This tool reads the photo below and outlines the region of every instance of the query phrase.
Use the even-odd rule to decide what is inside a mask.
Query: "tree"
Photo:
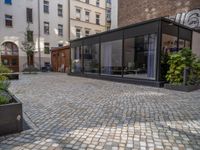
[[[35,50],[35,44],[33,40],[33,36],[31,30],[30,32],[29,27],[27,27],[26,32],[24,34],[24,41],[22,41],[21,46],[22,44],[21,50],[25,52],[27,56],[27,63],[28,67],[34,64],[33,63],[32,61],[34,56]]]

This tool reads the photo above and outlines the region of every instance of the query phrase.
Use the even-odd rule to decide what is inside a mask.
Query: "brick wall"
[[[119,0],[119,25],[120,27],[139,22],[143,22],[142,21],[160,17],[167,16],[173,16],[177,14],[178,13],[186,12],[192,9],[196,8],[200,8],[200,0]]]

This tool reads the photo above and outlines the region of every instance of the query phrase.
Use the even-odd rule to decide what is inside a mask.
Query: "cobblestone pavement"
[[[19,81],[12,81],[11,91],[23,102],[23,106],[25,117],[32,129],[26,130],[19,134],[10,135],[5,137],[0,137],[0,149],[17,149],[46,149],[50,150],[73,149],[105,149],[109,150],[126,149],[138,149],[142,150],[149,149],[155,150],[166,149],[181,150],[200,149],[200,90],[195,92],[190,93],[176,92],[158,88],[119,83],[97,80],[67,76],[66,74],[52,73],[45,73],[36,75],[22,75]]]

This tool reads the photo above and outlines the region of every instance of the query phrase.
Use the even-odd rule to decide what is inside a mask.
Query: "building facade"
[[[29,39],[33,41],[35,46],[35,51],[34,56],[32,62],[35,67],[40,68],[51,63],[50,48],[55,47],[62,46],[68,44],[68,23],[67,21],[68,17],[68,13],[66,7],[68,6],[68,2],[64,0],[10,0],[0,0],[0,39],[1,53],[2,63],[10,68],[14,71],[22,71],[27,65],[27,57],[25,52],[23,52],[21,48],[26,34],[28,35]]]
[[[106,1],[104,0],[70,0],[69,3],[70,9],[69,7],[70,12],[70,16],[69,20],[70,24],[70,32],[69,39],[72,40],[74,39],[83,37],[98,33],[102,32],[106,30]]]
[[[111,0],[111,29],[119,28],[118,27],[118,0]]]
[[[155,18],[162,17],[167,17],[172,19],[177,22],[182,24],[192,26],[190,27],[200,28],[200,1],[198,0],[150,0],[152,1],[144,0],[139,1],[137,0],[119,0],[119,25],[120,27],[136,23]]]

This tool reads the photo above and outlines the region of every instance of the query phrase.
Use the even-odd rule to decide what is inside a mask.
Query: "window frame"
[[[32,39],[34,39],[33,35],[33,31],[31,30],[27,30],[27,41],[29,42],[33,42],[34,40]]]
[[[90,11],[87,11],[86,9],[85,14],[85,20],[86,22],[90,22]]]
[[[5,14],[5,26],[8,27],[12,28],[13,26],[13,16],[11,15]]]
[[[58,36],[61,36],[62,38],[63,34],[63,25],[62,24],[58,24]]]
[[[96,0],[96,6],[99,7],[100,7],[100,0]]]
[[[100,25],[100,14],[96,14],[96,25]],[[98,16],[98,17],[97,18],[97,16]]]
[[[49,35],[50,33],[50,23],[46,21],[44,21],[44,33],[45,35]]]
[[[31,8],[26,8],[26,11],[27,23],[33,23],[33,9]],[[29,15],[29,13],[30,13],[30,14]]]
[[[50,43],[49,42],[45,42],[44,45],[44,54],[50,54]]]
[[[81,29],[80,28],[76,28],[76,38],[81,38]],[[77,32],[79,30],[79,32]],[[79,36],[77,36],[79,34]],[[79,33],[77,34],[77,33]]]
[[[85,3],[90,4],[90,0],[85,0]]]
[[[90,29],[85,29],[85,37],[88,37],[90,34]],[[86,33],[87,32],[89,33]]]
[[[4,0],[4,4],[8,5],[12,5],[12,0],[7,1],[9,0]]]
[[[76,12],[75,15],[77,20],[81,20],[81,9],[80,8],[76,8]]]
[[[49,1],[47,0],[43,0],[43,12],[47,14],[49,14]]]
[[[63,17],[63,5],[62,4],[58,4],[57,6],[58,10],[58,15],[59,17]]]

